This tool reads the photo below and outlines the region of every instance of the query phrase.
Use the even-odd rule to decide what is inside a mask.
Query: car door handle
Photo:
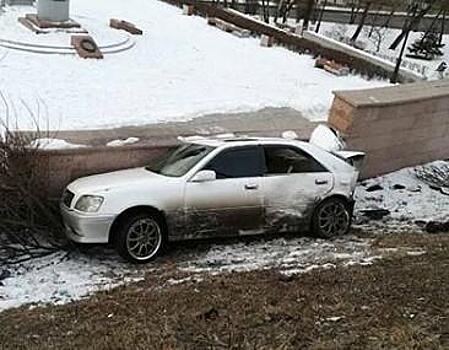
[[[256,184],[246,184],[245,187],[246,190],[257,190],[259,186]]]
[[[320,179],[316,179],[315,182],[316,185],[324,185],[329,183],[328,180]]]

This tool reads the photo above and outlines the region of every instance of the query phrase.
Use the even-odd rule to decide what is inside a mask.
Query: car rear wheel
[[[146,263],[152,260],[161,253],[165,243],[165,230],[161,220],[155,215],[144,213],[132,216],[126,219],[119,229],[115,242],[116,249],[121,256],[130,262],[140,264]]]
[[[315,235],[322,238],[331,238],[344,235],[348,233],[351,225],[351,213],[346,201],[338,198],[331,198],[321,203],[316,209],[313,216],[312,225],[312,230]]]

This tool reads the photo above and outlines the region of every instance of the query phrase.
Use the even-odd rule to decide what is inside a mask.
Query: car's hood
[[[106,192],[123,186],[138,185],[143,182],[148,183],[148,181],[152,181],[156,182],[163,181],[164,177],[149,171],[144,168],[131,169],[118,171],[81,178],[71,183],[67,188],[71,191],[78,194],[93,194],[101,192]]]

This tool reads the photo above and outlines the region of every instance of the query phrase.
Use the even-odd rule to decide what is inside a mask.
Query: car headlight
[[[104,200],[104,198],[99,196],[87,195],[83,195],[77,202],[75,206],[75,209],[83,212],[88,212],[90,213],[97,212],[100,208]]]

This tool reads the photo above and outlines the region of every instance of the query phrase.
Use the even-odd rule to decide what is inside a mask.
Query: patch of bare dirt
[[[65,305],[44,308],[8,310],[0,314],[0,345],[5,349],[28,348],[44,349],[55,348],[61,349],[84,348],[107,349],[123,348],[150,349],[405,349],[449,349],[449,235],[389,235],[384,238],[376,238],[375,247],[392,252],[407,247],[418,248],[403,254],[393,254],[368,266],[338,266],[334,269],[320,269],[297,275],[288,276],[276,270],[228,273],[160,288],[162,278],[169,279],[169,274],[162,277],[148,274],[145,280],[134,285],[100,293],[90,299]]]

